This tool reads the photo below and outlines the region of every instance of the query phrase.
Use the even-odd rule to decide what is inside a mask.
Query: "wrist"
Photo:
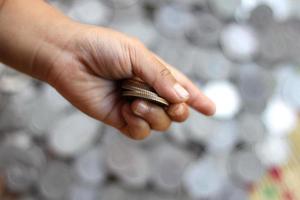
[[[67,41],[76,29],[77,26],[71,20],[64,16],[42,0],[9,0],[11,1],[0,0],[0,7],[2,5],[0,12],[0,60],[20,71],[21,71],[44,81],[48,79],[47,74],[51,71],[52,63],[57,55],[62,52]],[[34,6],[29,6],[31,4]]]

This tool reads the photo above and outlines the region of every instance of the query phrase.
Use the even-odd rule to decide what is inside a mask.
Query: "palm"
[[[119,80],[130,77],[131,67],[130,58],[127,51],[124,50],[127,43],[122,36],[116,33],[115,37],[111,37],[111,31],[109,35],[102,34],[101,36],[97,34],[99,32],[88,32],[86,31],[84,35],[80,35],[80,39],[75,37],[71,45],[68,45],[68,48],[72,49],[72,58],[69,62],[62,54],[62,65],[56,77],[62,77],[57,79],[55,86],[60,93],[79,109],[93,117],[119,129],[126,125],[126,124],[121,114],[121,109],[125,103],[120,96],[119,92],[118,81]],[[76,59],[73,59],[74,55]]]
[[[86,28],[71,38],[61,53],[56,58],[51,73],[52,80],[48,81],[66,98],[74,105],[82,111],[95,118],[120,130],[124,133],[134,138],[142,138],[146,136],[151,128],[157,130],[166,130],[170,123],[170,119],[176,121],[184,121],[188,116],[188,109],[186,105],[174,90],[173,86],[177,81],[189,91],[190,97],[187,103],[194,108],[202,113],[213,114],[213,105],[184,75],[165,63],[148,50],[140,43],[133,39],[116,32],[110,30],[98,28]],[[121,97],[118,85],[119,81],[133,76],[137,76],[149,83],[151,83],[158,93],[172,103],[168,110],[169,118],[164,110],[152,105],[148,114],[143,119],[134,115],[132,109],[136,110],[135,105],[140,103],[135,102],[129,106]],[[183,102],[181,112],[175,112]]]

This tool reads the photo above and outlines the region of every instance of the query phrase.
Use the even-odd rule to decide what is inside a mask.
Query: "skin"
[[[191,107],[206,115],[213,115],[215,111],[215,106],[188,78],[147,49],[141,42],[136,39],[110,29],[82,24],[73,21],[52,7],[42,0],[0,0],[0,61],[16,69],[51,85],[63,96],[81,111],[96,119],[116,128],[129,137],[135,139],[143,139],[149,135],[152,130],[166,131],[172,121],[183,122],[188,118],[189,112],[187,108]],[[118,84],[120,80],[137,76],[155,88],[158,94],[172,104],[167,110],[146,101],[136,100],[130,104],[120,97]]]

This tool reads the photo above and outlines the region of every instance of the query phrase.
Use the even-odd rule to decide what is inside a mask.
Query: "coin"
[[[164,106],[168,106],[169,104],[163,99],[162,98],[153,96],[143,92],[133,91],[125,91],[127,92],[123,92],[122,95],[126,97],[126,96],[129,97],[136,97],[144,99],[158,104]]]
[[[137,78],[133,78],[131,79],[130,79],[123,81],[121,88],[122,88],[122,96],[124,97],[135,98],[139,98],[150,101],[157,104],[161,106],[168,106],[169,104],[166,100],[159,96],[158,95],[154,90],[153,88],[148,85]]]

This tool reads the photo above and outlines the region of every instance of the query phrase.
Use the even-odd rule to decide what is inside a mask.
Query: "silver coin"
[[[194,25],[193,22],[193,18],[194,19],[191,13],[187,9],[176,4],[168,4],[168,5],[161,7],[156,11],[154,21],[155,25],[160,33],[162,33],[165,37],[170,38],[183,38],[185,33],[190,27]]]
[[[264,125],[261,120],[259,115],[258,114],[244,113],[239,117],[239,125],[240,139],[247,143],[247,144],[254,145],[263,140],[265,140],[264,139],[266,135],[266,131]]]
[[[84,114],[78,111],[62,119],[53,126],[51,128],[50,133],[47,138],[48,146],[53,152],[60,156],[73,156],[77,155],[90,147],[96,140],[100,133],[100,127],[99,122],[89,117]]]
[[[106,169],[104,157],[103,152],[104,154],[103,149],[97,147],[88,150],[77,157],[74,164],[75,171],[81,181],[88,184],[95,185],[103,183],[106,177],[107,170]]]
[[[185,123],[182,124],[184,133],[185,133],[189,141],[192,141],[200,143],[206,143],[208,139],[216,127],[217,127],[218,123],[217,121],[211,118],[207,118],[201,115],[197,112],[193,110],[191,110],[190,116]]]
[[[277,76],[277,91],[284,101],[294,108],[296,109],[300,108],[300,101],[298,97],[299,97],[300,93],[299,94],[300,80],[300,74],[297,67],[293,65],[287,64],[288,65],[284,65],[278,66],[279,70],[276,72]]]
[[[192,67],[198,63],[195,62],[197,62],[196,58],[197,54],[196,53],[197,49],[189,44],[183,41],[179,41],[175,43],[171,40],[166,39],[164,38],[160,38],[160,40],[156,41],[153,45],[152,50],[168,63],[172,66],[180,70],[181,72],[190,77],[193,77],[194,73],[194,67]],[[186,59],[181,59],[184,58]]]
[[[225,119],[231,119],[235,117],[241,109],[242,105],[241,97],[239,92],[236,86],[230,82],[229,81],[225,81],[219,80],[221,81],[211,81],[207,83],[203,89],[204,93],[216,104],[217,109],[215,115],[216,118]]]
[[[210,153],[222,155],[227,154],[232,151],[234,147],[238,140],[238,127],[237,122],[233,120],[233,121],[224,122],[220,123],[218,127],[216,127],[214,132],[212,132],[212,133],[208,140],[208,149]]]
[[[15,94],[24,90],[28,88],[32,84],[32,80],[30,77],[23,74],[13,69],[9,68],[5,68],[2,72],[0,78],[0,90],[3,92],[10,94]]]
[[[107,0],[106,3],[110,6],[116,9],[125,9],[129,7],[131,7],[137,4],[139,4],[140,0]]]
[[[238,74],[238,85],[242,99],[246,108],[251,112],[255,111],[259,113],[263,110],[266,105],[268,100],[273,93],[274,89],[274,78],[270,72],[255,64],[250,64],[246,65],[242,65],[239,69]]]
[[[220,17],[223,18],[227,19],[234,18],[236,11],[240,5],[241,4],[241,0],[229,0],[225,1],[219,0],[209,0],[208,2],[210,7],[214,13],[215,14]]]
[[[215,197],[214,196],[214,200],[247,200],[249,199],[249,195],[247,190],[240,187],[236,184],[234,184],[231,180],[227,180],[221,192]]]
[[[279,166],[283,166],[287,164],[289,160],[292,155],[292,151],[289,145],[288,139],[280,137],[269,136],[264,139],[256,145],[255,148],[259,158],[264,165],[268,167]],[[277,155],[275,156],[269,156],[271,155]]]
[[[0,62],[0,77],[6,67],[5,65]]]
[[[0,92],[0,112],[2,112],[2,110],[6,108],[9,103],[10,98],[9,97],[9,96],[4,94],[4,93],[1,92],[1,89]]]
[[[132,37],[134,37],[138,39],[142,42],[147,46],[151,46],[157,39],[158,33],[157,31],[148,19],[138,17],[133,19],[128,20],[124,19],[125,20],[114,20],[110,25],[110,27],[115,29]]]
[[[45,86],[41,92],[36,94],[34,93],[27,96],[34,95],[34,96],[30,98],[25,96],[23,101],[18,102],[18,99],[16,103],[19,107],[21,117],[22,116],[27,116],[24,120],[29,131],[35,136],[44,136],[54,124],[58,121],[64,116],[64,111],[71,105],[50,86]],[[27,106],[22,105],[27,102]],[[38,98],[35,97],[38,96]]]
[[[143,10],[141,5],[139,4],[133,4],[133,5],[128,7],[125,9],[114,9],[113,19],[112,20],[112,24],[115,23],[122,23],[123,21],[125,22],[129,20],[130,22],[130,20],[143,19],[145,18],[145,15],[144,10]],[[107,5],[111,6],[111,4],[109,4],[109,1],[104,1]]]
[[[276,97],[272,97],[274,98],[271,98],[265,110],[262,115],[262,119],[269,133],[276,136],[286,136],[290,134],[295,128],[297,124],[298,118],[297,112],[280,98]]]
[[[179,149],[174,146],[166,144],[163,144],[153,149],[151,158],[154,162],[151,164],[152,168],[152,173],[151,180],[155,185],[157,189],[167,192],[176,193],[180,193],[181,186],[182,182],[182,176],[188,164],[193,161],[192,157],[186,152]]]
[[[74,0],[67,14],[69,16],[73,19],[81,22],[84,23],[96,25],[106,25],[111,21],[113,16],[113,12],[110,8],[106,6],[104,2],[96,0],[88,0],[84,1]]]
[[[11,165],[5,170],[6,184],[10,191],[17,192],[25,192],[29,190],[30,190],[33,185],[37,181],[38,175],[38,171],[33,168],[20,164],[14,164],[16,165]]]
[[[283,25],[276,23],[278,24],[274,24],[264,31],[258,35],[259,37],[260,45],[259,58],[262,59],[267,62],[273,64],[277,62],[284,61],[289,55],[289,50],[290,46],[288,40],[290,40],[286,36],[286,34],[285,29]]]
[[[167,135],[172,141],[173,142],[177,144],[184,145],[188,144],[188,137],[185,131],[184,126],[183,124],[179,123],[172,123],[172,124],[168,132],[167,131]]]
[[[283,21],[289,18],[292,14],[292,6],[291,2],[294,2],[289,0],[285,1],[277,0],[263,0],[262,2],[267,5],[273,10],[274,16],[277,21]]]
[[[45,160],[43,153],[42,155],[37,153],[35,146],[31,146],[31,147],[27,149],[23,149],[18,147],[7,144],[2,144],[0,151],[0,168],[4,170],[6,180],[6,184],[8,188],[12,191],[17,192],[25,192],[33,187],[37,180],[42,168],[45,166]]]
[[[224,182],[225,178],[223,173],[218,169],[217,165],[213,159],[208,157],[207,158],[201,159],[194,163],[189,166],[184,174],[183,179],[184,188],[185,188],[189,196],[194,199],[208,199],[212,197],[213,197],[220,192],[223,187]]]
[[[222,80],[227,79],[233,76],[234,71],[235,67],[233,63],[226,58],[220,51],[212,50],[206,50],[198,49],[193,56],[194,58],[193,72],[197,78],[197,79],[206,80],[212,80],[210,79],[217,80]]]
[[[49,163],[49,164],[40,178],[39,189],[41,193],[45,198],[52,199],[61,199],[65,198],[69,191],[73,180],[73,176],[74,176],[68,165],[65,164],[61,162],[55,162],[57,161]]]
[[[24,131],[18,131],[14,132],[9,132],[2,140],[6,145],[10,145],[21,149],[27,150],[33,145],[33,141],[31,135],[27,133]]]
[[[255,58],[258,53],[259,43],[257,35],[253,29],[252,27],[246,25],[236,24],[230,24],[224,28],[221,34],[220,38],[220,42],[222,49],[224,52],[226,56],[227,56],[231,59],[236,61],[245,62],[250,61]]]
[[[102,191],[100,200],[121,200],[119,199],[130,200],[128,199],[127,198],[128,194],[127,194],[125,189],[116,184],[111,184],[109,185],[108,185],[103,188],[103,193]]]
[[[70,200],[97,200],[101,199],[100,196],[101,196],[100,193],[99,187],[95,186],[91,186],[82,184],[73,184],[73,185],[70,190],[70,192],[67,199]]]
[[[212,15],[208,13],[201,13],[196,16],[196,20],[194,26],[188,27],[191,29],[187,29],[186,34],[185,34],[187,38],[191,43],[191,44],[196,45],[201,47],[210,46],[215,46],[218,44],[218,40],[222,29],[222,23],[219,19]]]
[[[230,157],[230,161],[228,163],[228,169],[234,180],[240,181],[245,184],[244,186],[255,183],[261,179],[264,175],[266,171],[265,167],[257,156],[253,151],[249,150],[241,150],[243,151],[238,151],[233,153]]]
[[[134,188],[141,188],[145,186],[149,179],[150,173],[149,165],[146,152],[142,149],[137,146],[137,144],[124,138],[120,136],[120,137],[115,133],[113,136],[112,133],[106,138],[105,144],[105,148],[106,162],[109,171],[115,175],[120,179],[122,184],[127,187]]]
[[[249,23],[254,27],[259,30],[264,30],[269,27],[270,27],[271,24],[275,23],[273,14],[273,10],[267,5],[263,4],[261,4],[257,6],[252,10],[251,15],[249,19]]]

